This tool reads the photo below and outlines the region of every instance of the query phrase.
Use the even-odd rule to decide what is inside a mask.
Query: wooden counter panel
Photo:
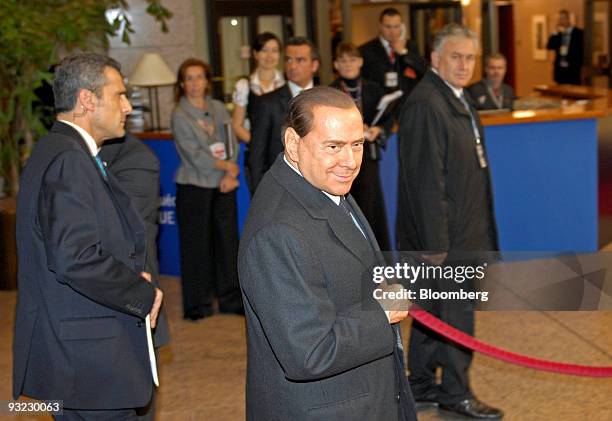
[[[145,132],[132,132],[132,134],[142,140],[173,140],[173,134],[169,131],[147,131]]]
[[[600,118],[605,116],[607,112],[600,108],[596,108],[590,105],[584,106],[575,106],[556,109],[534,110],[528,110],[508,112],[504,112],[489,114],[484,114],[480,115],[483,126],[489,126],[515,124],[574,120]]]

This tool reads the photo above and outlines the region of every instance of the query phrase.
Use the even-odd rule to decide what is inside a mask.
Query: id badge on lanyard
[[[484,151],[484,149],[482,145],[481,140],[479,136],[477,136],[476,139],[476,151],[479,164],[481,168],[485,168],[488,166]]]
[[[394,88],[398,86],[398,73],[394,71],[390,71],[392,72],[386,72],[385,75],[385,87],[390,88]]]
[[[215,142],[209,146],[211,152],[213,156],[217,159],[222,160],[226,160],[227,158],[227,153],[225,145],[223,142]]]

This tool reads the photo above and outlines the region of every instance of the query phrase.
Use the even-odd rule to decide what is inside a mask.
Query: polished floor
[[[217,315],[196,323],[181,320],[180,281],[176,278],[163,278],[162,284],[166,292],[166,302],[173,342],[162,350],[160,358],[160,389],[157,419],[173,421],[238,421],[244,419],[244,378],[246,365],[245,327],[243,318],[238,316]],[[550,421],[612,420],[612,379],[583,378],[540,372],[503,363],[477,354],[471,372],[473,389],[481,399],[504,409],[506,414],[505,420]],[[612,366],[612,312],[482,312],[477,314],[477,336],[481,339],[513,351],[548,359],[583,364]],[[16,293],[2,291],[0,298],[0,400],[9,399],[11,379],[11,347]],[[424,421],[454,418],[440,416],[436,410],[421,412],[419,419]],[[49,416],[0,416],[1,420],[51,420]],[[406,338],[410,320],[402,324]]]

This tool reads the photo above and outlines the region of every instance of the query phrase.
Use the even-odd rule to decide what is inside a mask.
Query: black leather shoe
[[[437,398],[436,393],[432,392],[424,395],[414,395],[415,402],[415,406],[417,411],[425,410],[433,408],[437,408],[440,404],[437,402]]]
[[[457,403],[449,405],[440,404],[439,409],[444,412],[452,413],[454,415],[460,415],[464,417],[475,419],[497,420],[503,417],[504,413],[499,409],[491,407],[480,401],[474,397],[475,398],[466,399]]]
[[[184,317],[185,320],[196,321],[201,319],[204,317],[202,313],[198,311],[191,311],[189,312],[185,312]]]
[[[227,314],[233,314],[243,316],[245,315],[245,312],[244,307],[240,306],[238,307],[231,307],[225,308],[227,307],[220,308],[220,313]]]
[[[198,310],[194,310],[190,311],[184,313],[184,319],[186,320],[197,321],[206,317],[212,316],[214,312],[212,308],[207,307],[203,307]]]

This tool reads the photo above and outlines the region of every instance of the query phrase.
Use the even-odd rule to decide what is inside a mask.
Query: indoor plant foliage
[[[50,79],[49,68],[58,61],[60,53],[70,51],[76,48],[84,50],[102,50],[108,48],[108,38],[119,35],[123,42],[129,43],[129,33],[134,32],[126,14],[128,0],[0,0],[0,177],[5,178],[5,190],[10,195],[17,194],[19,174],[29,155],[34,141],[45,132],[42,119],[44,110],[37,105],[38,101],[34,90]],[[162,31],[167,32],[166,21],[172,14],[161,5],[161,0],[145,0],[148,4],[147,11],[160,23]],[[107,20],[107,10],[113,10],[111,22]]]

